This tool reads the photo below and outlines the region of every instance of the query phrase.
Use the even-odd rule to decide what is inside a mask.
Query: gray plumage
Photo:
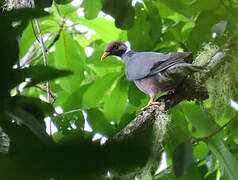
[[[189,63],[193,61],[192,53],[188,52],[171,52],[167,53],[145,52],[138,52],[130,51],[126,52],[127,46],[121,41],[116,41],[109,43],[104,52],[109,54],[106,55],[112,55],[119,56],[125,64],[125,71],[127,79],[135,82],[136,86],[143,92],[150,95],[151,99],[149,103],[153,102],[155,97],[159,94],[170,90],[174,90],[186,77],[189,73],[201,70],[202,68]]]
[[[194,65],[188,63],[192,61],[192,54],[189,52],[184,52],[172,53],[174,52],[166,53],[144,52],[136,52],[130,51],[121,56],[122,59],[125,64],[126,68],[125,68],[127,79],[134,81],[137,87],[143,92],[150,95],[151,98],[155,98],[160,93],[175,89],[188,74],[190,72],[195,71],[199,71],[201,68]]]

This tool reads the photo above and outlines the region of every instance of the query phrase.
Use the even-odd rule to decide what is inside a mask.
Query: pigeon
[[[156,100],[157,95],[166,92],[168,93],[175,92],[175,90],[190,73],[200,71],[202,67],[191,64],[193,58],[191,52],[170,52],[166,53],[150,52],[136,52],[131,50],[127,51],[127,45],[120,40],[117,40],[112,42],[107,45],[101,58],[102,62],[107,56],[115,56],[120,57],[125,64],[125,73],[128,80],[133,81],[138,88],[144,93],[150,95],[150,100],[146,106],[142,110],[150,106],[156,104],[160,104]]]

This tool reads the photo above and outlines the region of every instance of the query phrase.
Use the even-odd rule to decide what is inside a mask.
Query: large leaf
[[[43,8],[50,7],[52,5],[53,1],[54,0],[43,1],[45,0],[34,0],[35,6],[35,7],[39,7]]]
[[[15,21],[15,22],[20,20],[21,21],[26,21],[34,18],[41,17],[48,15],[50,14],[42,9],[38,8],[21,8],[19,9],[15,9],[11,11],[5,11],[5,12],[1,14],[0,19],[1,23],[0,27]]]
[[[207,143],[208,147],[216,157],[219,161],[221,165],[221,168],[224,168],[224,170],[222,174],[224,176],[228,176],[229,178],[229,180],[233,180],[237,179],[238,171],[237,173],[238,164],[236,159],[232,153],[231,155],[231,153],[227,147],[226,147],[221,139],[217,137],[216,137],[209,139]]]
[[[12,66],[16,63],[19,57],[18,35],[21,34],[27,25],[29,20],[33,18],[45,16],[49,14],[41,9],[26,8],[23,8],[19,9],[8,11],[1,12],[0,21],[0,37],[1,41],[0,46],[0,50],[1,56],[3,60],[0,63],[1,71],[0,69],[1,84],[6,88],[0,90],[0,96],[6,96],[12,85],[7,77],[11,78],[15,75],[14,74],[12,70]]]
[[[128,81],[123,78],[121,78],[117,83],[115,88],[112,90],[110,95],[105,99],[104,104],[104,109],[105,115],[109,121],[112,121],[119,122],[125,110],[127,102],[128,86]]]
[[[99,110],[95,108],[88,110],[87,111],[87,119],[92,128],[94,132],[99,132],[103,134],[104,135],[108,136],[108,137],[113,135],[113,126],[108,122],[103,113]]]
[[[136,86],[134,82],[130,82],[129,86],[128,95],[129,102],[133,105],[139,107],[145,106],[146,102],[147,104],[149,100],[149,95],[147,98],[146,94],[145,94],[139,90]]]
[[[218,134],[218,135],[214,136],[207,140],[206,144],[207,143],[208,147],[216,157],[221,165],[222,166],[229,177],[229,179],[233,180],[237,179],[238,175],[238,164],[236,159],[235,158],[224,145],[222,137]],[[191,104],[183,104],[184,112],[194,127],[198,130],[204,135],[202,136],[207,136],[213,132],[219,127],[216,123],[212,116],[207,112],[202,110],[198,105],[193,104],[189,103]]]
[[[54,110],[53,106],[51,104],[44,102],[37,98],[30,97],[24,96],[16,96],[12,98],[12,102],[13,100],[15,103],[15,105],[20,106],[26,110],[33,110],[31,111],[35,113],[34,114],[38,116],[38,118],[42,117],[43,118],[46,116],[52,116],[55,111]]]
[[[93,30],[97,32],[97,36],[98,34],[104,41],[109,42],[119,38],[119,35],[121,31],[114,26],[113,22],[107,21],[106,19],[102,18],[92,19],[94,20],[88,20],[84,18],[77,18],[76,21],[83,25],[84,25]]]
[[[41,82],[48,80],[50,80],[61,77],[66,76],[73,73],[67,70],[62,70],[56,69],[52,67],[46,66],[33,66],[29,68],[19,69],[14,70],[15,78],[17,79],[13,79],[12,83],[11,81],[12,87],[16,86],[20,83],[24,81],[26,78],[30,78],[30,83],[26,86],[32,86]]]
[[[56,3],[59,4],[67,4],[73,1],[74,0],[56,0]]]
[[[67,134],[69,130],[68,128],[72,129],[72,125],[75,125],[77,128],[82,129],[84,125],[85,119],[84,121],[84,117],[82,111],[74,111],[72,112],[61,114],[58,115],[53,118],[54,120],[54,122],[58,128],[58,130],[62,132],[63,134]]]
[[[42,117],[37,116],[37,114],[41,114],[41,112],[39,109],[35,108],[30,108],[26,109],[14,103],[9,102],[9,103],[6,104],[6,113],[12,118],[18,122],[23,124],[31,130],[41,141],[47,145],[51,146],[53,144],[53,140],[47,135],[44,123]]]
[[[103,11],[108,14],[115,18],[115,25],[117,28],[124,29],[130,29],[132,26],[134,22],[134,14],[135,16],[134,8],[131,7],[131,5],[130,1],[126,0],[115,1],[113,0],[106,0],[108,1],[103,1]]]
[[[192,160],[192,146],[191,141],[189,138],[182,143],[177,146],[174,153],[173,160],[173,166],[174,174],[177,176],[175,177],[181,178],[185,175],[190,167]]]
[[[82,100],[82,108],[94,107],[99,104],[99,103],[105,95],[107,91],[111,88],[113,84],[116,80],[116,79],[120,77],[118,73],[112,73],[105,75],[105,76],[91,84],[89,88],[84,92]]]
[[[78,109],[82,108],[83,103],[82,102],[83,95],[86,91],[91,85],[92,84],[87,84],[80,87],[80,88],[76,90],[71,94],[70,95],[65,101],[63,104],[61,104],[64,110],[67,111],[74,109]]]
[[[214,24],[218,23],[221,17],[218,16],[210,11],[205,11],[200,14],[196,21],[196,24],[192,31],[190,33],[187,39],[187,45],[190,51],[194,51],[192,52],[199,50],[199,48],[201,48],[202,43],[209,42],[210,39],[211,41],[212,35],[212,28]]]
[[[73,72],[75,74],[68,78],[64,78],[59,80],[59,82],[62,88],[69,93],[71,93],[79,87],[84,77],[83,70],[84,72],[84,65],[85,55],[83,50],[79,45],[70,35],[63,31],[60,37],[60,38],[56,43],[55,59],[55,63],[56,67],[64,69],[67,69]]]
[[[172,123],[168,130],[168,135],[166,139],[166,151],[168,154],[168,155],[172,157],[178,145],[184,142],[190,135],[188,129],[188,124],[184,115],[184,114],[181,109],[178,106],[176,107],[170,111],[170,115]]]
[[[203,10],[210,10],[217,9],[218,6],[220,2],[217,0],[213,0],[209,1],[209,2],[205,0],[189,1],[177,0],[179,1],[167,0],[159,0],[159,2],[163,3],[170,8],[174,10],[174,11],[184,15],[188,17],[192,17],[190,16],[195,15],[199,12]]]
[[[140,4],[136,4],[135,10],[136,8],[136,17],[137,17],[133,26],[128,32],[127,35],[129,41],[130,39],[131,43],[131,48],[134,50],[139,51],[143,51],[150,50],[153,46],[154,45],[153,40],[149,35],[150,29],[150,24],[147,19],[148,17],[148,13],[147,15],[146,11],[142,10],[143,6]]]
[[[85,17],[88,19],[92,19],[96,17],[97,17],[98,14],[102,7],[102,4],[100,0],[97,1],[93,0],[84,0],[82,5],[84,8],[85,13]]]

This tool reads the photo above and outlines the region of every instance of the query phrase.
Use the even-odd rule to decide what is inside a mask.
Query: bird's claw
[[[160,103],[156,101],[155,102],[153,101],[151,102],[149,102],[146,106],[141,109],[143,111],[149,108],[150,106],[155,105],[159,105]]]
[[[175,89],[170,89],[172,90],[167,91],[167,95],[174,94],[175,93]]]

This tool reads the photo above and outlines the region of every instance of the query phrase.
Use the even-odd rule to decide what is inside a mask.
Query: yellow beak
[[[104,53],[101,58],[101,62],[102,61],[109,55],[109,52],[104,52]]]

